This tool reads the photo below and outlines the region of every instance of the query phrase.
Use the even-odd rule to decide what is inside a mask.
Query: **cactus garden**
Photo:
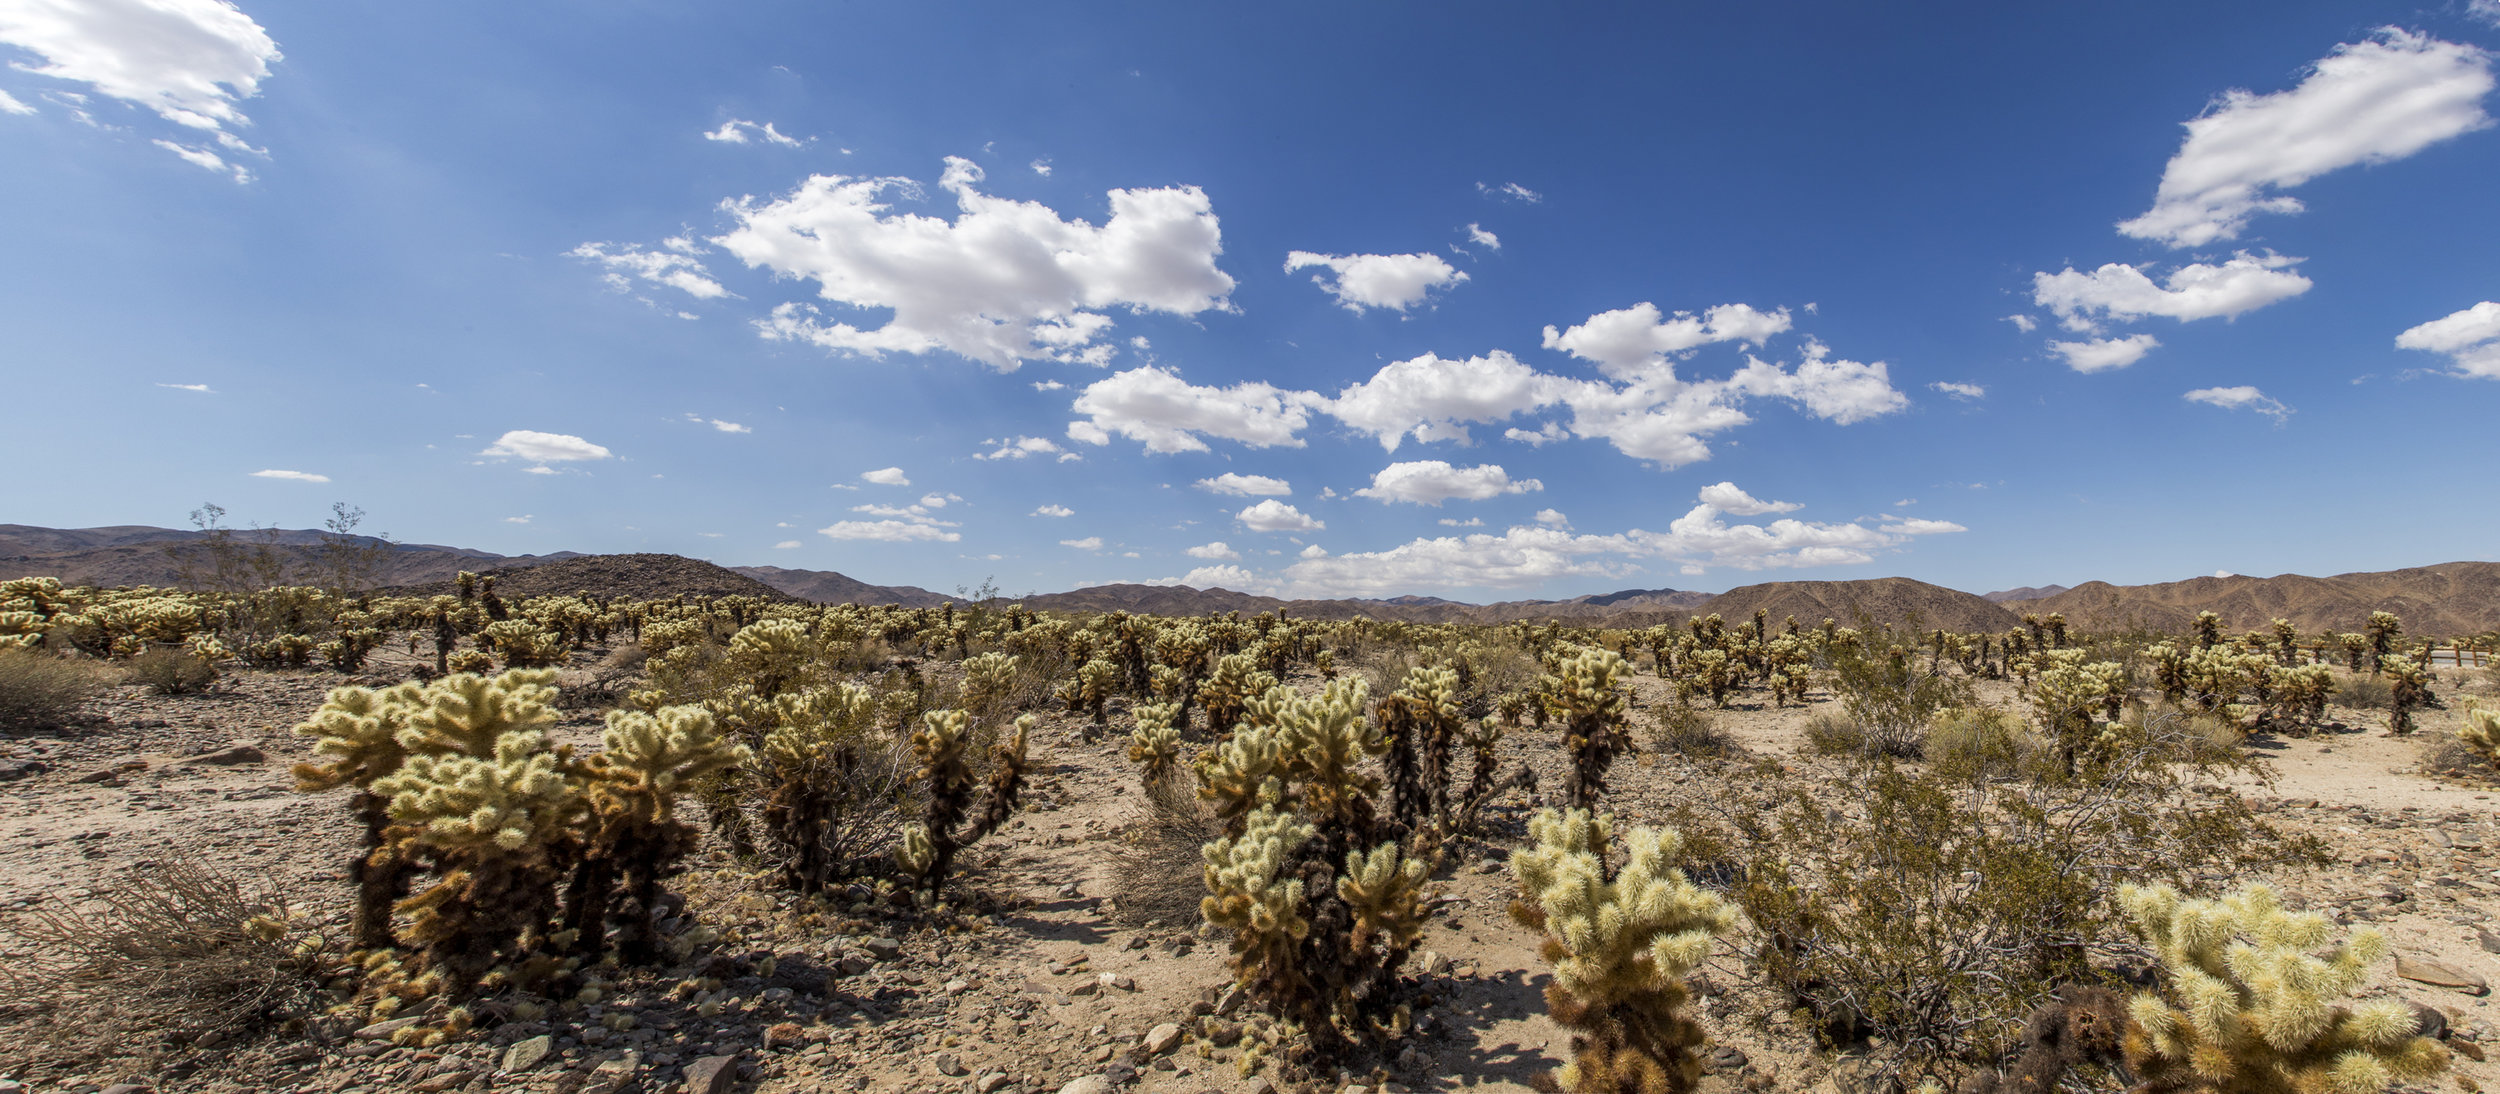
[[[2393,614],[2352,619],[2353,632],[2225,631],[2211,615],[2179,633],[2090,634],[2055,616],[1970,634],[1878,620],[1692,618],[1627,627],[1044,612],[1002,599],[909,609],[723,598],[501,597],[483,580],[434,597],[90,589],[30,579],[0,585],[0,675],[9,688],[84,673],[85,690],[0,736],[0,1086],[27,1091],[803,1091],[1007,1094],[1533,1090],[1628,1094],[1704,1091],[2474,1091],[2500,1080],[2500,1014],[2487,1006],[2500,946],[2499,680],[2430,659]]]

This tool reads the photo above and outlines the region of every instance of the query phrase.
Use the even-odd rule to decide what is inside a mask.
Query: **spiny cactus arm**
[[[754,754],[747,746],[723,739],[712,716],[703,706],[666,706],[653,715],[632,711],[608,711],[602,752],[585,761],[584,768],[592,777],[590,792],[607,805],[625,810],[645,823],[666,823],[676,794],[704,775],[750,762]]]
[[[1177,702],[1139,703],[1134,709],[1136,726],[1131,735],[1127,754],[1130,760],[1142,767],[1145,778],[1150,782],[1161,779],[1173,769],[1181,752],[1181,734],[1171,725],[1179,708]]]
[[[401,746],[411,753],[460,753],[475,757],[491,756],[498,750],[500,738],[509,732],[533,730],[557,720],[553,669],[514,669],[492,677],[458,673],[425,687],[397,737]]]
[[[1277,778],[1283,753],[1278,731],[1246,724],[1224,742],[1200,756],[1195,766],[1200,783],[1199,797],[1214,806],[1219,820],[1231,830],[1257,807],[1265,789],[1273,787],[1272,794],[1281,798],[1285,790]]]
[[[1391,953],[1404,953],[1418,942],[1431,913],[1425,886],[1428,870],[1424,860],[1402,857],[1395,841],[1383,843],[1367,855],[1359,849],[1349,853],[1344,873],[1337,880],[1337,893],[1353,911],[1355,936],[1360,943]]]
[[[1238,955],[1262,946],[1286,946],[1307,936],[1311,926],[1303,913],[1304,882],[1298,877],[1278,878],[1280,870],[1294,852],[1315,835],[1317,829],[1297,815],[1267,805],[1251,813],[1240,835],[1211,842],[1202,846],[1203,879],[1209,895],[1202,900],[1201,911],[1208,923],[1237,932],[1234,947]]]
[[[328,760],[324,764],[298,764],[293,770],[299,791],[314,792],[350,784],[365,787],[398,769],[407,754],[396,739],[420,692],[415,684],[405,684],[383,691],[359,687],[335,688],[309,719],[295,727],[295,735],[314,738],[314,751]]]
[[[373,792],[388,797],[391,820],[413,831],[417,841],[446,851],[481,851],[491,846],[512,853],[544,844],[550,836],[565,826],[580,799],[579,788],[567,773],[561,756],[545,747],[544,736],[535,732],[505,733],[491,757],[422,754],[412,756],[392,775],[374,782]]]

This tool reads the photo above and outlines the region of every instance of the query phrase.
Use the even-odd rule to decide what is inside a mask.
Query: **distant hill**
[[[2026,587],[1982,594],[1983,599],[1997,603],[2005,603],[2043,599],[2069,591],[2067,586],[2053,585],[2041,587]]]
[[[497,595],[514,600],[537,596],[585,594],[613,598],[662,599],[681,595],[712,596],[740,595],[787,601],[797,598],[747,575],[707,562],[674,554],[634,554],[586,555],[528,566],[478,571],[495,576]],[[384,590],[391,595],[425,596],[454,593],[456,585],[452,579]]]
[[[2408,633],[2424,636],[2458,636],[2500,629],[2500,562],[2454,562],[2426,567],[2344,574],[2323,578],[2289,574],[2272,577],[2203,577],[2176,582],[2131,587],[2089,581],[2057,595],[2021,605],[2023,612],[2062,612],[2071,625],[2085,630],[2106,631],[2139,628],[2175,632],[2189,628],[2199,610],[2215,611],[2231,631],[2265,628],[2274,617],[2288,619],[2304,633],[2358,632],[2372,610],[2392,611],[2403,618]]]
[[[958,598],[911,586],[892,587],[871,585],[837,572],[788,569],[772,566],[739,566],[731,569],[797,598],[827,604],[897,605],[907,607],[935,607],[952,602],[960,602]]]
[[[117,526],[82,529],[56,529],[0,523],[0,579],[34,576],[56,577],[66,583],[109,587],[136,585],[171,586],[177,584],[181,566],[174,553],[205,538],[202,532],[143,526]],[[577,556],[572,551],[540,556],[504,556],[485,551],[428,544],[399,544],[359,536],[362,542],[388,546],[375,579],[386,586],[449,580],[462,570],[523,567]],[[312,566],[316,550],[328,533],[312,530],[245,530],[234,532],[237,542],[250,546],[270,544],[294,567]]]
[[[2017,614],[1975,595],[1903,577],[1842,581],[1784,581],[1745,586],[1724,593],[1693,609],[1693,615],[1719,614],[1731,624],[1748,620],[1757,609],[1766,613],[1775,630],[1790,616],[1811,627],[1827,617],[1849,626],[1860,614],[1877,623],[1966,632],[2002,631],[2021,625]]]

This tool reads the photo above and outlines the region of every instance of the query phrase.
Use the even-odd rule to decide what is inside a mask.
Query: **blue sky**
[[[1914,20],[1858,3],[1554,9],[1554,5],[434,4],[189,0],[12,0],[0,10],[0,372],[21,399],[6,522],[176,525],[204,499],[241,521],[307,527],[343,498],[396,538],[514,552],[647,550],[842,572],[876,583],[1047,591],[1115,580],[1178,580],[1289,596],[1432,594],[1480,600],[1899,574],[1975,591],[2029,584],[2376,569],[2500,555],[2485,441],[2500,392],[2500,133],[2491,122],[2500,1],[1932,6]]]

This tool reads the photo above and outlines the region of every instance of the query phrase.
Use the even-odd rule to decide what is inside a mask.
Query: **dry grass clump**
[[[1658,707],[1652,717],[1649,740],[1654,751],[1703,758],[1724,758],[1742,750],[1708,712],[1680,700],[1666,703]]]
[[[2375,710],[2388,710],[2394,706],[2393,688],[2385,678],[2377,674],[2353,674],[2337,673],[2336,688],[2333,700],[2336,704],[2354,709]]]
[[[28,1052],[68,1063],[121,1060],[152,1061],[187,1048],[219,1046],[307,1016],[318,1000],[322,941],[299,925],[275,891],[246,892],[238,878],[189,864],[175,864],[132,875],[124,886],[98,896],[103,907],[89,911],[43,908],[0,917],[0,928],[33,951],[0,964],[0,1015],[31,1036]]]
[[[42,652],[0,649],[0,729],[24,731],[54,729],[63,724],[79,705],[104,691],[112,681],[109,673],[94,663],[66,658]]]
[[[145,685],[157,695],[183,695],[203,691],[218,679],[219,671],[215,663],[187,650],[157,646],[131,659],[126,670],[131,681]]]

